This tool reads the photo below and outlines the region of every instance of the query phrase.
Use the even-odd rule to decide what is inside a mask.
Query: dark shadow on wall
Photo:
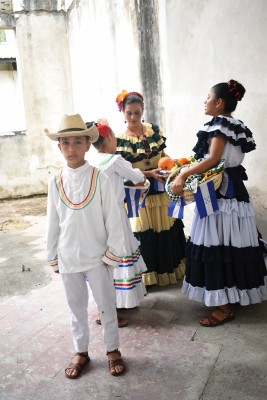
[[[145,117],[148,122],[153,122],[161,126],[163,125],[162,98],[160,66],[160,54],[159,50],[160,46],[159,37],[158,8],[158,2],[153,0],[135,0],[135,7],[137,20],[138,36],[140,56],[140,66],[141,78],[145,103]]]

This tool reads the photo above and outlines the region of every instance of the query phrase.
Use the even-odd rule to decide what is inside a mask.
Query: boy
[[[54,272],[60,272],[62,279],[71,315],[71,327],[76,354],[70,364],[65,370],[65,376],[70,379],[76,379],[90,360],[88,353],[89,337],[88,314],[88,294],[87,281],[88,281],[100,313],[103,327],[104,340],[107,352],[110,373],[115,376],[121,375],[125,371],[125,367],[118,349],[119,345],[119,336],[112,268],[117,265],[125,252],[124,237],[120,214],[113,190],[105,174],[89,165],[84,157],[91,144],[98,139],[98,131],[94,123],[88,130],[79,114],[63,116],[57,133],[51,133],[45,128],[46,135],[53,140],[58,140],[58,146],[67,162],[67,166],[61,171],[58,177],[54,177],[50,180],[48,190],[46,249],[49,262]]]

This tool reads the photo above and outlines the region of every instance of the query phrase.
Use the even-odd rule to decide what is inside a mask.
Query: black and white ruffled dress
[[[204,157],[208,152],[211,139],[219,135],[225,137],[226,143],[222,157],[225,161],[225,169],[223,182],[228,182],[227,187],[222,190],[222,186],[216,192],[219,208],[214,214],[201,219],[196,208],[193,219],[190,236],[188,240],[186,254],[187,260],[185,277],[183,282],[182,291],[189,299],[201,302],[208,306],[217,306],[229,303],[238,303],[245,305],[259,303],[267,299],[267,275],[262,248],[259,241],[259,235],[255,222],[255,212],[247,191],[243,182],[247,177],[244,169],[241,164],[246,153],[254,150],[256,146],[251,131],[238,119],[219,116],[205,124],[203,130],[198,132],[198,142],[193,149],[196,158]]]

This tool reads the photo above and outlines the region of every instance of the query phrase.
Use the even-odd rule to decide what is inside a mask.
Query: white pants
[[[75,273],[67,273],[61,274],[67,300],[71,313],[71,328],[75,350],[78,352],[84,352],[88,351],[89,341],[88,306],[88,301],[89,297],[87,284],[89,283],[100,314],[103,330],[105,347],[107,351],[113,351],[119,347],[119,335],[116,305],[116,301],[112,267],[108,267],[102,263],[99,266],[87,271]]]

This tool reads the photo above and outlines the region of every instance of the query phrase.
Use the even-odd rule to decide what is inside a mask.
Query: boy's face
[[[85,163],[84,157],[86,152],[88,151],[90,147],[90,143],[85,136],[80,136],[82,137],[73,137],[59,138],[59,142],[58,146],[63,155],[67,162],[68,167],[75,169],[81,166]]]

